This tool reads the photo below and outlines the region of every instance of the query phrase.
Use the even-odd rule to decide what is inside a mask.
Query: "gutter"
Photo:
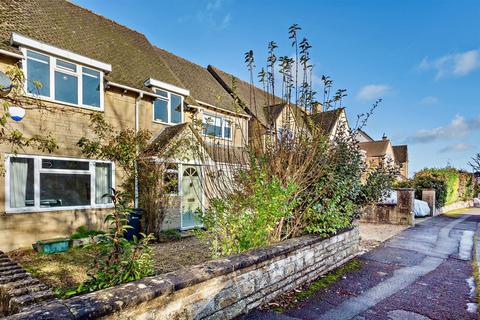
[[[23,55],[15,53],[1,49],[0,50],[0,54],[1,54],[12,57],[19,59],[24,59],[25,57]]]

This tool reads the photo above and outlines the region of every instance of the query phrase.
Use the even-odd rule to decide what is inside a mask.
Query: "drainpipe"
[[[135,162],[134,171],[135,169],[134,176],[134,207],[138,209],[139,201],[139,196],[138,175],[138,166],[137,162]],[[135,101],[135,133],[137,134],[139,131],[139,108],[140,102],[143,97],[143,92],[139,92],[137,97]],[[136,154],[138,157],[139,150],[138,145],[136,145]]]

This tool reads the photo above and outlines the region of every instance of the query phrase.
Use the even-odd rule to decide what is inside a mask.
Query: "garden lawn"
[[[87,279],[87,273],[91,265],[95,253],[92,248],[82,248],[78,247],[62,253],[48,254],[39,254],[32,250],[17,250],[9,252],[8,255],[34,276],[44,283],[50,286],[56,291],[62,291],[76,286]],[[194,237],[189,237],[176,241],[157,243],[152,245],[154,253],[155,269],[157,274],[165,273],[202,263],[211,259],[211,253],[208,245]]]

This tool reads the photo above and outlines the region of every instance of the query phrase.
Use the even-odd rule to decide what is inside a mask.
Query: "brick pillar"
[[[413,225],[415,224],[414,211],[413,209],[414,205],[414,189],[410,188],[402,188],[397,190],[397,203],[396,210],[397,220],[404,222],[401,224]]]
[[[436,194],[434,189],[423,189],[422,192],[422,200],[428,203],[428,204],[430,208],[430,215],[434,216],[437,215],[436,204]]]

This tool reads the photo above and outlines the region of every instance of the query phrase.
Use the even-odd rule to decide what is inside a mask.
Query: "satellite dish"
[[[6,74],[1,71],[0,72],[0,95],[2,96],[6,96],[11,90],[13,86],[13,84],[11,80]]]
[[[26,112],[24,108],[15,106],[10,106],[8,110],[11,118],[15,121],[21,121],[24,117]]]

